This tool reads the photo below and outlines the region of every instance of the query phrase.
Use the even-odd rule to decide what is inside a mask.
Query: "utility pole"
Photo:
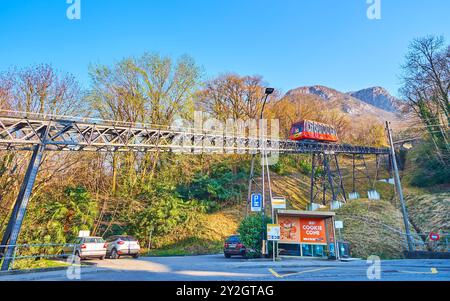
[[[409,219],[408,214],[404,200],[402,188],[396,159],[394,145],[392,137],[392,132],[390,128],[390,122],[386,121],[386,126],[388,134],[390,146],[392,164],[394,171],[396,189],[400,200],[403,217],[405,228],[407,239],[408,249],[410,253],[414,250],[409,224]]]

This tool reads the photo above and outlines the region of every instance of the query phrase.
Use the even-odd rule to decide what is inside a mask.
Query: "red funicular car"
[[[292,125],[289,135],[289,139],[297,141],[304,140],[310,140],[322,142],[337,142],[338,140],[337,132],[333,126],[313,121],[303,120]]]

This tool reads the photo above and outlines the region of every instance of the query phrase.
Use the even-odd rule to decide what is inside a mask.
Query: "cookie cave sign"
[[[325,223],[324,219],[318,218],[303,218],[284,216],[280,217],[281,235],[281,241],[286,242],[295,242],[317,244],[326,244],[326,234]]]
[[[326,244],[327,240],[326,235],[325,223],[324,219],[316,218],[301,218],[300,221],[300,242],[305,243]]]

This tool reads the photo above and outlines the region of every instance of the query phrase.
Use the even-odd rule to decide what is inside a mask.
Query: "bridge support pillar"
[[[43,143],[38,145],[34,146],[33,153],[30,161],[20,190],[6,229],[2,239],[0,253],[3,253],[4,259],[0,270],[5,271],[9,269],[16,246],[17,241],[26,212],[28,204],[36,178],[42,159],[45,148],[45,143]],[[47,134],[46,128],[44,138]]]
[[[345,193],[344,185],[341,171],[339,165],[337,154],[333,152],[323,152],[312,155],[311,185],[310,190],[310,197],[309,210],[314,210],[318,208],[320,204],[324,206],[329,203],[332,208],[339,202],[346,202],[347,200]]]
[[[316,166],[315,168],[316,155],[314,152],[312,155],[312,162],[311,177],[311,181],[310,186],[311,184],[310,191],[310,199],[309,210],[312,210],[314,201],[314,194],[315,176],[316,178],[315,170]]]
[[[339,168],[339,163],[338,159],[337,154],[334,154],[335,163],[336,169],[338,173],[339,179],[339,183],[342,194],[345,203],[346,201],[347,203],[347,198],[344,186],[343,179],[340,167]]]

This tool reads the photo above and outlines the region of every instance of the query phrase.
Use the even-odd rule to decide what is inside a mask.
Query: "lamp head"
[[[268,95],[272,94],[273,93],[275,89],[273,88],[266,88],[265,90],[265,94]]]

